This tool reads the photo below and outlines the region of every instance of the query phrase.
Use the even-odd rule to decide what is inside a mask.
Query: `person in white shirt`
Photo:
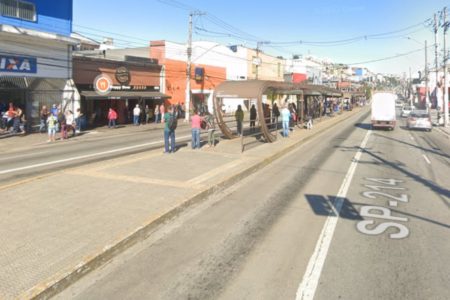
[[[138,126],[139,124],[139,120],[141,112],[141,110],[138,104],[136,104],[136,106],[133,111],[133,115],[134,125]]]

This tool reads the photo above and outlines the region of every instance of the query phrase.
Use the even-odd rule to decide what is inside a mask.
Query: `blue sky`
[[[395,0],[360,1],[352,0],[318,0],[314,1],[294,0],[263,1],[249,0],[230,0],[224,1],[202,0],[138,0],[116,1],[98,0],[94,1],[82,0],[74,0],[74,30],[99,39],[104,36],[112,36],[120,46],[146,46],[149,40],[165,39],[176,42],[187,42],[187,33],[188,15],[191,10],[197,10],[207,13],[203,16],[195,17],[193,40],[209,40],[229,44],[241,44],[255,48],[257,41],[264,41],[263,50],[269,54],[290,57],[294,54],[312,55],[329,58],[336,62],[352,64],[386,58],[413,51],[418,51],[409,55],[383,61],[361,64],[376,72],[389,73],[409,73],[410,67],[414,77],[418,70],[424,68],[424,51],[419,51],[426,39],[431,46],[434,42],[434,35],[430,27],[422,24],[449,3],[445,0],[413,1]],[[434,62],[433,50],[430,46],[428,57],[429,63]],[[329,42],[348,40],[348,42],[331,43]],[[439,40],[443,41],[441,30]]]

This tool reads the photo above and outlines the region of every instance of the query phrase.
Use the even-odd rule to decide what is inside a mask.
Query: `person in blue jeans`
[[[291,116],[291,114],[287,106],[288,105],[285,105],[281,112],[282,121],[283,129],[283,135],[284,137],[288,137],[289,135],[289,124]]]
[[[164,115],[164,135],[165,149],[164,153],[168,154],[169,153],[174,153],[176,149],[175,142],[175,129],[170,129],[169,126],[169,122],[171,117],[177,118],[175,117],[178,117],[174,114],[174,110],[172,106],[170,106],[168,110]]]
[[[200,134],[202,118],[199,116],[197,111],[195,111],[193,116],[191,118],[192,139],[192,149],[199,149],[200,147]]]

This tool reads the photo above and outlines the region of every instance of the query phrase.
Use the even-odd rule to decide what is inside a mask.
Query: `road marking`
[[[431,162],[428,157],[424,154],[422,154],[423,157],[427,163],[431,165]]]
[[[360,147],[353,160],[344,179],[336,198],[334,205],[332,205],[334,214],[327,217],[325,223],[318,240],[313,254],[310,259],[305,273],[297,291],[296,300],[306,300],[313,299],[317,288],[324,264],[334,233],[338,221],[341,208],[345,199],[357,166],[362,154],[363,150],[366,146],[372,131],[369,130],[361,144]]]
[[[2,175],[16,172],[21,171],[33,169],[46,166],[69,162],[78,160],[91,158],[108,154],[111,154],[124,151],[136,149],[149,146],[158,144],[163,141],[154,141],[156,142],[147,143],[126,147],[111,150],[85,155],[64,159],[52,161],[47,162],[33,165],[11,169],[5,170],[0,170],[0,175]],[[182,136],[177,139],[184,139],[192,136]]]

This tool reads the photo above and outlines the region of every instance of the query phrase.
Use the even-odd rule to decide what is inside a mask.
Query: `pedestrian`
[[[306,126],[308,130],[312,129],[313,127],[313,119],[311,114],[308,114],[307,118],[307,122]]]
[[[208,112],[207,113],[204,119],[206,123],[206,128],[208,131],[208,143],[209,147],[215,147],[215,128],[214,119],[213,115]]]
[[[161,122],[163,123],[165,122],[165,118],[162,117],[165,116],[165,108],[164,104],[165,103],[161,104],[159,108],[160,108],[160,114]],[[172,106],[172,113],[174,113],[174,110]]]
[[[291,114],[287,106],[288,105],[285,105],[281,112],[282,121],[283,131],[283,137],[288,137],[289,135],[289,124],[291,116]]]
[[[139,104],[136,104],[135,108],[133,110],[133,122],[135,126],[139,126],[140,125],[139,120],[141,112],[141,110],[139,106]]]
[[[49,112],[46,105],[44,105],[41,110],[40,113],[40,124],[39,131],[41,134],[44,130],[45,133],[47,130],[47,120],[49,113]]]
[[[242,131],[242,126],[244,117],[244,113],[241,105],[238,105],[237,111],[235,113],[235,117],[237,124],[237,130],[238,136],[241,136],[243,132]]]
[[[148,105],[146,105],[144,110],[145,116],[145,123],[148,124],[150,117],[150,110]]]
[[[194,112],[194,114],[191,118],[192,141],[192,149],[199,149],[200,147],[200,133],[201,127],[202,117],[200,117],[196,109]]]
[[[53,142],[55,141],[56,129],[57,119],[53,114],[49,114],[49,115],[46,122],[47,122],[48,138],[47,142]]]
[[[154,108],[155,123],[159,123],[159,119],[160,113],[159,105],[156,105],[155,110]]]
[[[81,132],[83,126],[82,125],[84,117],[84,115],[81,111],[80,108],[77,108],[76,112],[74,117],[75,117],[76,132],[79,133]]]
[[[13,123],[13,133],[20,133],[21,131],[20,127],[22,115],[23,114],[22,110],[18,107],[16,107],[14,112]]]
[[[117,112],[112,108],[110,108],[108,114],[108,128],[110,128],[112,127],[116,128]]]
[[[58,117],[57,119],[60,126],[60,139],[62,140],[67,139],[67,126],[65,114],[64,114],[60,109],[58,113]]]
[[[256,121],[257,113],[256,109],[254,104],[253,104],[250,110],[250,128],[251,132],[254,132],[255,130]]]
[[[74,119],[74,115],[72,111],[71,110],[67,110],[65,115],[66,119],[66,132],[70,130],[72,131],[72,137],[75,137],[76,135],[75,123]]]
[[[50,112],[58,121],[58,112],[59,112],[58,108],[56,104],[53,104],[51,109]],[[59,124],[57,121],[56,126],[56,132],[60,131],[59,130]]]
[[[176,127],[177,117],[174,112],[173,106],[169,106],[169,110],[164,114],[164,118],[163,119],[165,124],[164,127],[164,135],[165,149],[164,153],[168,154],[170,153],[174,153],[176,149],[175,146],[175,133]]]
[[[277,103],[274,103],[272,111],[272,118],[273,118],[272,122],[274,126],[275,128],[275,126],[278,122],[278,118],[280,117],[280,113]]]

